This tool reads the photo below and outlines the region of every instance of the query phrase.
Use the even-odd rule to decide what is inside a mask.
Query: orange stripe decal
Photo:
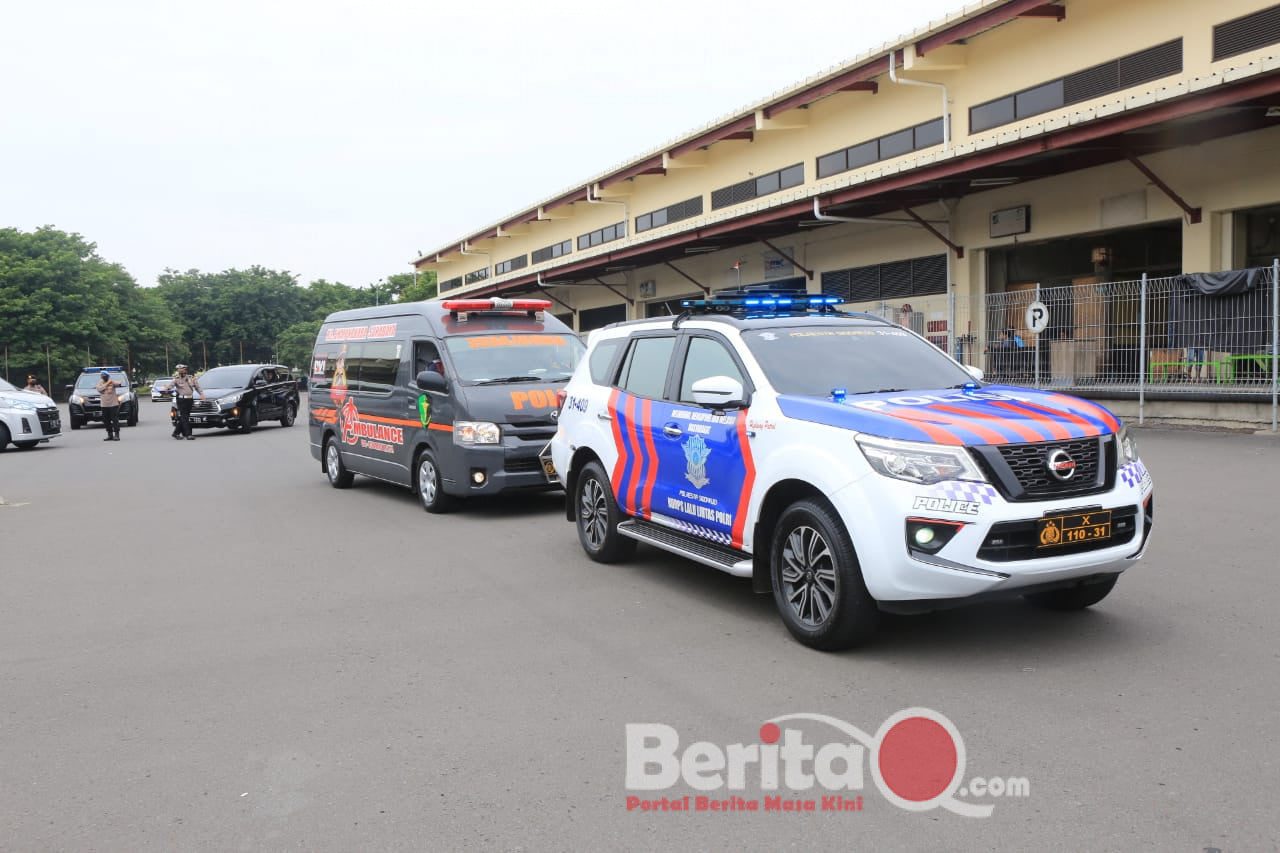
[[[964,445],[965,441],[945,426],[938,424],[935,420],[940,420],[951,426],[956,419],[940,414],[931,415],[927,413],[908,410],[900,410],[887,413],[895,417],[909,421],[930,436],[935,442],[940,444],[960,446]],[[998,443],[1007,443],[1002,438]]]
[[[955,414],[966,417],[980,418],[999,422],[1001,426],[1015,433],[1027,441],[1033,443],[1044,441],[1046,437],[1039,432],[1025,425],[991,412],[979,411],[980,410],[967,411],[945,405],[938,405],[931,408],[938,410]]]
[[[1071,438],[1071,432],[1042,412],[1026,408],[1021,408],[1006,401],[991,401],[993,405],[1018,414],[1035,418],[1037,423],[1049,432],[1051,439],[1062,440]]]

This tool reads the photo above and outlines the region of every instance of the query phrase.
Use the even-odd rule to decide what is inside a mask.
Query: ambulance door
[[[700,379],[725,375],[741,383],[748,397],[751,389],[745,371],[725,339],[712,333],[686,332],[678,348],[668,401],[654,405],[653,422],[660,474],[653,493],[652,510],[677,522],[680,528],[720,545],[741,547],[746,508],[750,494],[752,472],[744,412],[732,410],[718,412],[695,403],[691,387]]]

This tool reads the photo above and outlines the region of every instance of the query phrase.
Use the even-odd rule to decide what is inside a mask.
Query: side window
[[[675,337],[655,337],[633,339],[619,377],[618,386],[623,390],[640,396],[658,399],[662,398],[665,386],[669,363],[675,341]]]
[[[434,341],[420,340],[414,342],[414,367],[410,381],[416,381],[417,374],[427,371],[433,371],[443,375],[445,371],[438,347]]]
[[[352,388],[366,393],[379,394],[389,394],[394,387],[400,364],[403,344],[393,342],[368,342],[364,344],[358,362],[358,375],[349,357],[347,364],[349,377],[352,381]]]
[[[610,381],[609,369],[617,352],[627,339],[619,337],[600,341],[592,353],[589,360],[589,367],[591,379],[594,384],[608,386]]]
[[[737,380],[745,386],[746,381],[728,349],[720,341],[703,337],[695,337],[690,339],[682,371],[679,400],[683,402],[693,402],[692,385],[699,380],[714,376],[728,376]]]

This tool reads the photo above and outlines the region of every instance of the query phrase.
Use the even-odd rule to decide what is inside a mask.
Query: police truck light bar
[[[507,299],[496,297],[484,299],[464,299],[444,300],[441,306],[460,320],[465,320],[467,312],[528,313],[533,317],[551,307],[551,301],[542,299]]]
[[[681,307],[691,312],[714,313],[736,313],[740,312],[763,313],[785,313],[809,311],[823,312],[832,310],[843,301],[840,297],[832,295],[774,295],[762,294],[747,296],[722,296],[705,299],[687,299],[681,301]]]

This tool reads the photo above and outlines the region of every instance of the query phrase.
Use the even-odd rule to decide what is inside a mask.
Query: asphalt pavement
[[[585,559],[555,493],[477,502],[450,516],[427,516],[408,492],[362,478],[347,492],[330,489],[309,453],[305,422],[242,434],[202,431],[194,443],[169,440],[166,404],[144,404],[141,425],[109,444],[93,426],[31,451],[0,453],[0,817],[0,848],[8,850],[165,850],[750,849],[1263,851],[1280,845],[1273,793],[1280,788],[1280,564],[1276,552],[1280,441],[1264,436],[1141,430],[1140,450],[1156,481],[1157,529],[1149,553],[1092,612],[1052,614],[1012,602],[889,620],[872,647],[841,654],[814,653],[789,639],[769,598],[753,595],[749,583],[643,547],[633,563],[603,567]],[[990,818],[965,818],[940,808],[913,814],[889,802],[866,771],[861,810],[804,813],[628,811],[625,725],[656,722],[675,728],[682,743],[759,744],[761,723],[789,713],[826,714],[872,733],[901,708],[929,707],[952,720],[966,748],[965,779],[1028,780],[1028,796],[966,799],[994,806]],[[810,723],[802,732],[812,745],[832,740],[834,728]],[[649,798],[699,793],[682,785]],[[743,799],[762,798],[757,775]]]

